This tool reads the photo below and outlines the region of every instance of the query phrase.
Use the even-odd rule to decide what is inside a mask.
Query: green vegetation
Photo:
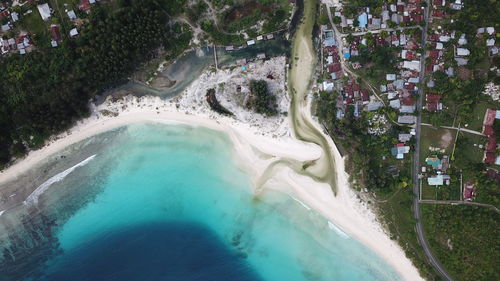
[[[220,27],[223,32],[235,33],[241,30],[247,29],[255,25],[260,21],[265,21],[260,32],[263,33],[269,33],[286,27],[288,17],[291,11],[291,6],[287,0],[260,0],[258,1],[245,1],[225,11],[220,17],[221,26]]]
[[[74,121],[88,114],[87,103],[94,95],[114,85],[132,73],[136,67],[156,54],[158,49],[166,46],[178,53],[179,46],[185,46],[188,36],[184,34],[179,35],[167,28],[168,16],[162,10],[167,4],[162,1],[146,0],[148,1],[122,1],[124,6],[112,12],[105,12],[107,5],[94,5],[88,22],[80,27],[80,36],[74,40],[66,38],[58,48],[48,48],[22,56],[15,54],[0,59],[0,103],[0,165],[6,164],[13,155],[19,156],[28,148],[39,148],[49,136],[69,127]]]
[[[500,215],[492,210],[485,208],[473,206],[431,205],[421,204],[424,227],[428,241],[439,261],[456,280],[500,280],[500,274],[498,270],[498,262],[500,259]]]
[[[423,277],[427,280],[441,280],[428,262],[428,260],[419,243],[416,236],[415,227],[416,222],[412,210],[412,201],[414,197],[411,185],[407,187],[403,188],[392,196],[385,202],[381,202],[377,204],[377,209],[382,220],[389,231],[392,239],[397,240],[407,256],[419,270]]]
[[[336,143],[341,145],[349,154],[352,161],[347,168],[360,186],[384,194],[389,194],[410,184],[411,171],[404,165],[405,161],[396,160],[390,153],[390,149],[398,142],[398,134],[402,132],[402,128],[392,125],[387,133],[380,135],[367,134],[369,116],[375,113],[363,112],[361,118],[354,117],[354,106],[349,106],[344,118],[340,119],[336,119],[336,108],[335,106],[338,93],[320,92],[316,103],[317,109],[316,113],[322,123],[327,129],[330,135],[334,137]],[[379,114],[384,115],[383,109]]]
[[[267,82],[264,80],[250,80],[250,88],[251,94],[247,101],[247,106],[257,112],[257,113],[269,115],[275,115],[278,113],[277,110],[276,98],[273,94],[269,92]]]

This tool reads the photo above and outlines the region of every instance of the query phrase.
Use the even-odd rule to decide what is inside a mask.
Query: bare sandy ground
[[[70,145],[100,133],[125,125],[139,122],[184,123],[195,126],[202,126],[226,133],[234,144],[234,158],[237,164],[250,175],[255,184],[271,162],[281,158],[289,158],[301,161],[318,159],[322,152],[318,146],[296,140],[292,134],[286,115],[270,118],[250,113],[242,107],[234,105],[229,108],[235,113],[235,117],[224,117],[210,111],[204,97],[207,88],[213,87],[213,83],[218,80],[217,75],[223,80],[227,73],[218,74],[204,73],[179,99],[165,101],[155,97],[145,97],[139,98],[128,96],[123,100],[113,103],[108,101],[94,109],[91,117],[81,121],[67,132],[58,136],[44,148],[30,152],[28,156],[0,173],[0,185],[18,177],[45,158]],[[273,170],[273,176],[264,183],[263,187],[283,192],[301,201],[304,205],[321,214],[348,235],[354,237],[377,253],[406,280],[422,280],[415,268],[398,245],[388,237],[369,208],[360,202],[349,187],[348,178],[344,170],[344,161],[336,149],[332,152],[335,157],[338,191],[335,197],[329,185],[298,174],[285,165],[277,165]],[[104,109],[117,114],[117,116],[101,114]],[[286,92],[278,97],[279,102],[286,100]],[[256,196],[262,190],[254,189]],[[328,137],[331,147],[336,147]]]

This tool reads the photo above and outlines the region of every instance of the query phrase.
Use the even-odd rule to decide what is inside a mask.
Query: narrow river
[[[316,144],[322,148],[323,153],[321,157],[302,166],[303,173],[319,181],[329,183],[334,193],[336,193],[336,181],[335,162],[331,147],[329,143],[326,135],[322,133],[321,126],[313,120],[311,114],[309,97],[311,82],[316,62],[316,58],[312,40],[313,27],[317,6],[317,0],[305,0],[302,18],[292,42],[291,63],[288,79],[288,84],[289,94],[292,100],[290,111],[290,120],[296,138],[303,141]]]

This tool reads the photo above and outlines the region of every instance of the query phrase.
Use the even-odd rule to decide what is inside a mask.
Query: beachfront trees
[[[156,54],[156,50],[160,48],[175,49],[178,44],[184,44],[190,40],[175,33],[167,27],[168,17],[155,0],[122,2],[124,6],[111,12],[108,6],[95,5],[85,24],[79,27],[79,37],[74,39],[65,38],[58,48],[43,49],[24,55],[16,54],[0,58],[0,123],[0,166],[8,162],[13,153],[18,154],[24,150],[24,146],[33,148],[41,146],[47,137],[71,126],[76,119],[84,117],[88,114],[88,101],[96,94],[114,85],[131,74],[137,66]]]
[[[267,82],[264,80],[250,80],[250,90],[251,92],[247,100],[247,106],[252,109],[258,113],[268,115],[274,115],[278,113],[277,110],[276,98],[273,94],[269,92]]]

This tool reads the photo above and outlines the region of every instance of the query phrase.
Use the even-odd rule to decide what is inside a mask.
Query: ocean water
[[[34,213],[15,235],[9,236],[12,241],[4,244],[4,258],[0,263],[0,280],[176,280],[183,281],[206,280],[261,280],[278,281],[315,280],[401,280],[395,271],[369,249],[343,233],[322,217],[286,195],[268,191],[256,197],[252,194],[249,177],[234,164],[231,143],[225,135],[204,128],[181,125],[136,124],[94,137],[79,144],[73,153],[82,152],[79,164],[69,166],[51,179],[51,185],[41,184],[44,192],[34,196],[21,207]]]

